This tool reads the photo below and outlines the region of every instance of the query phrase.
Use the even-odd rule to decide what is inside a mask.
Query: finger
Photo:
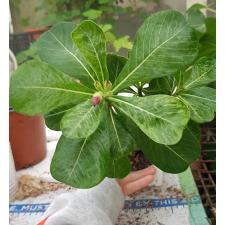
[[[127,183],[132,182],[141,178],[142,177],[149,175],[155,175],[156,171],[155,167],[151,166],[147,168],[142,170],[132,172],[127,176],[125,178],[121,179],[118,180],[119,184],[125,185]]]
[[[140,190],[145,187],[149,185],[154,179],[154,175],[148,175],[146,176],[141,178],[137,180],[130,183],[128,183],[122,187],[124,188],[122,189],[125,196],[133,193]]]

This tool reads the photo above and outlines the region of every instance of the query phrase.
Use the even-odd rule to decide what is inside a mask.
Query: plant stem
[[[142,91],[142,87],[143,89],[141,82],[139,82],[137,86],[138,92],[138,96],[142,97],[143,96]]]

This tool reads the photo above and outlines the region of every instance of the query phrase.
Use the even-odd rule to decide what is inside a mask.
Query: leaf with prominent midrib
[[[89,188],[94,186],[101,182],[107,175],[109,169],[110,161],[110,146],[108,133],[103,129],[98,129],[95,133],[88,137],[84,139],[69,139],[63,136],[61,136],[51,163],[50,170],[53,177],[57,180],[64,183],[76,188]]]
[[[78,83],[72,78],[70,76],[66,75],[45,63],[38,61],[32,60],[20,66],[14,73],[11,79],[10,84],[10,104],[15,110],[15,111],[29,115],[44,114],[60,106],[67,104],[76,104],[89,98],[93,95],[92,90]]]
[[[74,104],[70,104],[68,105],[64,105],[59,107],[44,115],[45,121],[45,125],[46,123],[47,127],[53,130],[59,131],[61,130],[60,125],[61,120],[65,113],[72,109],[75,105]]]
[[[104,81],[104,80],[108,80],[108,72],[106,62],[106,42],[105,38],[104,33],[100,27],[98,25],[91,21],[84,21],[77,27],[73,30],[72,34],[72,38],[74,42],[79,49],[80,51],[88,62],[91,67],[95,72],[98,79],[103,85]]]
[[[121,71],[125,64],[127,60],[126,58],[115,54],[109,53],[111,54],[107,54],[107,65],[109,73],[109,79],[111,82],[113,84]]]
[[[133,138],[121,123],[117,117],[118,117],[112,109],[111,108],[109,112],[107,115],[107,120],[106,122],[108,131],[110,138],[110,163],[109,170],[107,174],[107,177],[116,178],[122,178],[126,176],[129,172],[131,170],[131,166],[130,162],[128,158],[128,154],[134,149],[135,142]]]
[[[88,65],[82,56],[79,50],[73,42],[71,37],[71,33],[75,27],[75,24],[71,22],[60,22],[54,26],[49,30],[42,35],[38,40],[38,53],[41,59],[49,64],[54,66],[65,73],[78,79],[83,83],[93,87],[94,79],[94,73],[92,69]]]
[[[144,133],[157,143],[166,144],[174,144],[178,142],[182,136],[182,133],[184,128],[188,122],[190,116],[187,107],[181,101],[174,97],[165,95],[152,95],[154,96],[140,97],[112,97],[108,99],[112,102],[114,107],[132,119]]]
[[[63,133],[64,136],[70,138],[85,138],[91,135],[98,127],[101,119],[101,115],[102,111],[104,108],[103,103],[93,106],[90,99],[88,99],[88,100],[84,102],[77,105],[65,114],[62,119],[61,124],[61,129]]]
[[[205,85],[212,82],[216,80],[216,60],[212,58],[204,57],[203,57],[199,59],[193,66],[191,73],[187,74],[184,74],[184,78],[187,77],[184,82],[183,87],[185,89],[190,89],[198,86]]]
[[[178,173],[182,172],[187,169],[190,164],[199,157],[200,153],[200,130],[198,125],[191,121],[189,123],[183,133],[182,139],[178,143],[174,145],[162,145],[155,142],[148,138],[132,121],[127,118],[125,118],[122,120],[126,127],[133,136],[134,137],[139,148],[143,151],[145,156],[156,166],[162,170],[169,173]]]
[[[122,156],[126,155],[134,149],[134,145],[135,143],[132,137],[127,131],[121,124],[116,117],[116,115],[110,110],[108,117],[109,117],[107,123],[108,131],[109,129],[111,147],[110,149],[112,158],[114,159],[124,157]]]
[[[186,91],[179,95],[179,98],[186,104],[189,109],[191,113],[191,119],[198,123],[202,123],[212,121],[215,115],[216,105],[216,99],[215,101],[216,94],[216,90],[212,88],[208,87],[196,87],[196,88]]]
[[[174,11],[163,11],[154,14],[147,18],[144,23],[138,31],[135,40],[134,45],[127,62],[117,79],[114,85],[113,92],[115,93],[127,87],[139,82],[146,82],[153,78],[171,75],[176,73],[189,65],[196,58],[198,51],[198,42],[193,29],[188,25],[184,17],[181,13]]]

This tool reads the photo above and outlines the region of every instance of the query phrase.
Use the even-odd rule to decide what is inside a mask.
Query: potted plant
[[[104,33],[98,25],[90,20],[84,21],[77,26],[69,22],[59,23],[42,35],[38,42],[38,54],[40,59],[28,61],[19,67],[12,77],[10,87],[10,103],[16,111],[28,115],[37,115],[44,114],[46,123],[49,128],[62,131],[62,135],[57,145],[50,169],[53,177],[62,182],[77,188],[89,188],[96,185],[106,177],[121,178],[127,175],[131,168],[128,156],[136,147],[140,148],[153,164],[162,170],[171,173],[179,173],[185,170],[200,155],[198,123],[210,121],[214,118],[215,106],[215,90],[207,85],[215,81],[215,59],[211,57],[202,57],[198,59],[199,39],[197,32],[182,14],[176,11],[169,10],[156,13],[149,16],[137,32],[133,46],[128,58],[106,52],[106,42]],[[130,97],[122,96],[129,93]]]
[[[46,153],[46,148],[45,127],[44,120],[42,116],[34,116],[32,117],[15,112],[10,106],[9,111],[9,138],[12,149],[13,157],[15,164],[15,168],[18,170],[35,164],[41,161],[45,157]],[[16,70],[17,66],[17,62],[15,57],[11,50],[9,52],[9,66],[10,64],[9,71],[11,77],[12,72]],[[10,150],[11,152],[11,147]]]

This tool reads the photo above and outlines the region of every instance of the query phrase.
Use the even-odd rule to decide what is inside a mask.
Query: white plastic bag
[[[15,197],[17,189],[18,183],[16,175],[16,173],[14,161],[11,148],[9,143],[9,200],[12,201]]]

